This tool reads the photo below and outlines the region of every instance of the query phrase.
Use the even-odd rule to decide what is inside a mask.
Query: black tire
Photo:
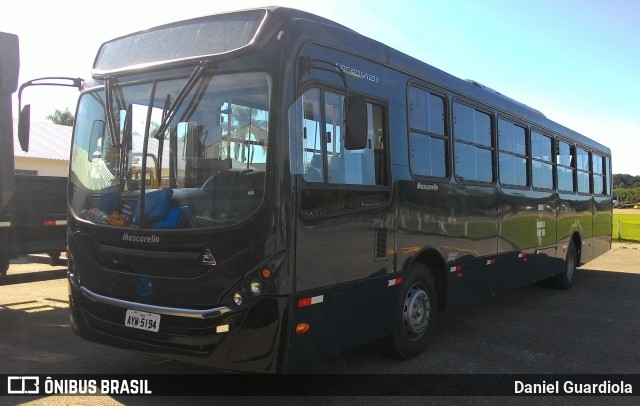
[[[8,255],[7,255],[2,252],[0,252],[0,277],[6,275],[9,268],[10,262]]]
[[[90,336],[89,329],[81,313],[81,311],[77,304],[72,302],[72,296],[69,297],[70,302],[69,311],[69,316],[71,328],[72,333],[81,337],[88,339]]]
[[[49,260],[50,266],[57,266],[62,265],[62,262],[60,258],[60,253],[58,252],[54,252],[52,253],[48,253],[49,258],[50,256],[50,262]]]
[[[434,328],[434,318],[437,306],[437,292],[434,280],[428,268],[422,264],[414,264],[404,277],[400,289],[395,309],[394,332],[388,339],[387,349],[393,356],[405,359],[409,359],[415,357],[424,351]]]
[[[557,275],[552,278],[552,286],[557,289],[566,290],[570,289],[573,285],[574,280],[576,272],[577,262],[578,260],[577,251],[574,243],[572,239],[569,243],[567,250],[565,262],[565,268],[562,273]]]

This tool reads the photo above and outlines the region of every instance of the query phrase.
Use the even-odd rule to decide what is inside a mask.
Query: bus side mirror
[[[18,137],[22,150],[28,153],[29,143],[30,121],[30,105],[26,105],[22,108],[22,93],[24,89],[30,86],[39,86],[46,85],[72,87],[82,90],[84,81],[80,78],[56,77],[45,77],[43,78],[33,79],[22,84],[18,90],[18,102],[20,110],[19,116]],[[4,52],[4,45],[0,42],[0,51]],[[60,83],[57,81],[68,81],[71,83]],[[47,82],[47,80],[54,80],[51,82]],[[0,41],[3,38],[0,35]],[[4,83],[4,78],[1,79]]]
[[[26,104],[22,109],[19,114],[18,131],[18,139],[21,147],[24,152],[28,152],[29,146],[30,120],[30,104]]]
[[[367,105],[365,97],[351,93],[346,100],[346,124],[345,149],[350,150],[358,150],[365,149],[367,140]]]

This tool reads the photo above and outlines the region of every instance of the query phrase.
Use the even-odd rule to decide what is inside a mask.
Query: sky
[[[632,0],[323,0],[316,1],[290,0],[240,0],[228,1],[206,0],[181,0],[177,2],[159,2],[124,0],[95,1],[79,0],[3,0],[0,16],[0,30],[20,36],[21,66],[20,82],[46,76],[90,77],[90,70],[100,44],[110,39],[165,23],[237,9],[276,5],[298,8],[333,20],[462,79],[472,79],[539,110],[553,120],[612,148],[613,173],[640,175],[640,13],[640,1]],[[57,109],[75,111],[78,92],[70,88],[33,87],[24,91],[23,100],[32,105],[32,121],[41,121]]]

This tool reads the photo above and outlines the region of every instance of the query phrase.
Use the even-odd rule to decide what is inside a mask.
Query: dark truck
[[[18,39],[17,35],[0,32],[0,277],[7,272],[10,259],[22,255],[38,253],[50,254],[52,266],[60,262],[60,253],[66,250],[66,239],[67,205],[66,201],[67,177],[15,175],[12,108],[12,96],[17,90],[19,67],[19,54]],[[28,128],[21,128],[19,135],[21,147],[24,151],[28,150]],[[29,106],[25,106],[25,119],[20,121],[22,125],[28,126],[29,120],[28,116]],[[33,84],[33,80],[21,87],[20,92],[25,85]],[[27,134],[23,137],[20,132]]]
[[[66,195],[67,177],[40,176],[15,175],[15,188],[7,203],[0,212],[0,275],[5,274],[8,268],[10,258],[33,253],[49,253],[51,265],[58,265],[61,261],[59,257],[61,252],[66,250],[66,232],[67,214]]]

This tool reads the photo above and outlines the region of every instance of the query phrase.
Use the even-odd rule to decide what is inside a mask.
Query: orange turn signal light
[[[296,329],[295,330],[298,335],[301,335],[307,333],[310,329],[310,325],[307,323],[299,323],[296,327]]]
[[[272,275],[272,271],[268,268],[263,268],[261,272],[261,276],[266,280],[269,279]]]

